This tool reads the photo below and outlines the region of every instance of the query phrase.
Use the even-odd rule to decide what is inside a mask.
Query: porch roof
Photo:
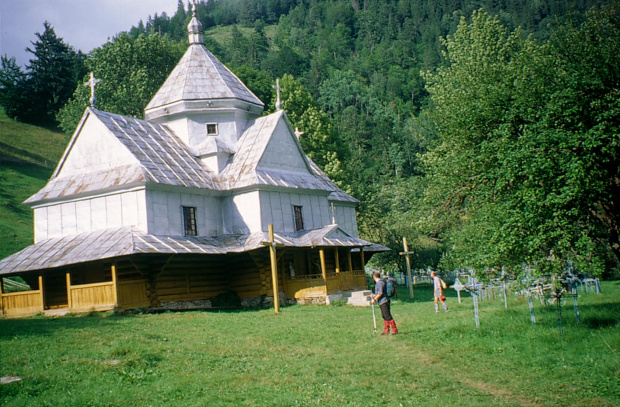
[[[138,254],[209,254],[213,255],[244,252],[266,247],[261,243],[268,240],[268,233],[264,232],[242,235],[223,235],[216,237],[194,236],[163,236],[151,235],[132,227],[117,228],[49,239],[27,247],[19,252],[0,261],[0,275],[6,275],[48,269],[88,262]],[[371,252],[389,251],[389,248],[348,235],[335,225],[329,225],[324,228],[290,234],[276,233],[274,237],[276,242],[288,247],[364,247],[364,251]]]

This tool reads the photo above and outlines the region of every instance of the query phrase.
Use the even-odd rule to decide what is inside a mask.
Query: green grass
[[[22,381],[0,386],[2,406],[307,406],[311,405],[462,406],[615,406],[620,405],[620,371],[618,323],[620,316],[620,282],[603,283],[603,295],[590,294],[580,297],[581,323],[576,325],[571,301],[564,308],[564,335],[558,336],[556,311],[536,305],[537,326],[531,326],[526,300],[511,295],[507,312],[502,300],[480,302],[481,327],[476,329],[469,295],[459,305],[452,289],[448,301],[452,312],[435,314],[429,288],[416,289],[416,301],[394,300],[392,310],[401,333],[393,337],[373,334],[371,308],[312,306],[284,307],[278,316],[271,310],[235,312],[191,312],[148,315],[107,313],[53,318],[36,317],[18,320],[0,320],[1,376],[22,376]]]
[[[61,156],[66,144],[65,137],[62,133],[54,132],[38,127],[16,122],[8,118],[0,108],[0,259],[12,254],[31,244],[33,240],[33,220],[31,207],[22,205],[23,201],[43,187],[51,175],[53,170]]]

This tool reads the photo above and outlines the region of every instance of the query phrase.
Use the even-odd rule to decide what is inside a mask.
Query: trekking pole
[[[371,305],[373,317],[374,333],[377,333],[377,329],[376,318],[374,310],[374,303],[371,302]]]

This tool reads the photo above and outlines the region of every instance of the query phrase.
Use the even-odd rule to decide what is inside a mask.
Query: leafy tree
[[[619,61],[610,55],[617,55],[619,41],[617,11],[590,15],[588,22],[580,28],[572,27],[556,31],[562,47],[523,39],[519,30],[510,33],[497,19],[479,10],[473,14],[471,24],[463,19],[454,35],[444,40],[448,65],[425,75],[434,106],[430,113],[436,124],[436,140],[432,140],[430,151],[424,155],[428,182],[425,192],[428,215],[419,223],[429,234],[446,238],[452,249],[444,264],[469,266],[481,271],[504,265],[517,270],[525,263],[536,266],[538,272],[557,272],[569,265],[600,274],[603,270],[607,248],[617,245],[616,224],[605,228],[605,221],[617,216],[620,145],[620,114],[617,94]],[[582,55],[585,38],[589,52],[599,57],[600,70],[573,57]],[[585,96],[585,84],[590,84],[595,94]],[[602,80],[608,72],[614,72],[614,79]],[[601,245],[602,239],[609,239],[607,245]],[[606,28],[602,37],[601,24]]]
[[[137,117],[142,117],[144,108],[163,83],[180,58],[184,49],[181,45],[158,35],[140,35],[135,39],[126,33],[122,33],[110,42],[92,51],[92,57],[85,61],[88,70],[94,72],[95,76],[101,80],[96,89],[97,108],[110,112]],[[74,97],[61,110],[58,115],[61,127],[67,134],[71,134],[79,121],[84,110],[89,105],[90,93],[89,89],[82,84],[89,79],[85,75],[74,91]]]
[[[248,65],[241,65],[240,67],[232,69],[236,76],[264,103],[266,109],[275,104],[272,100],[273,82],[267,73],[254,68]]]
[[[343,148],[334,134],[326,114],[320,111],[311,95],[305,91],[302,85],[294,79],[292,75],[285,74],[280,81],[282,106],[293,126],[299,128],[304,134],[299,138],[305,152],[326,174],[336,182],[343,180],[343,167],[341,159]],[[340,186],[346,187],[340,181]]]

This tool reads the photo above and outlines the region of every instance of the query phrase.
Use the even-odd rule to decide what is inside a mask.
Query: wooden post
[[[113,302],[115,309],[118,305],[117,290],[117,280],[116,265],[112,263],[111,268],[111,274],[113,286],[112,285]]]
[[[338,275],[340,273],[339,258],[339,252],[338,248],[336,248],[334,249],[335,265],[335,271]]]
[[[409,284],[409,288],[410,298],[413,299],[414,297],[413,282],[411,270],[410,255],[414,254],[414,252],[410,252],[408,246],[407,242],[406,237],[403,237],[403,242],[404,252],[399,253],[400,255],[404,255],[406,260],[407,272],[407,276]]]
[[[324,248],[320,248],[322,249],[319,249],[320,261],[322,277],[326,284],[327,275],[326,277],[326,267],[325,252]]]
[[[42,306],[42,313],[45,309],[45,300],[43,283],[43,279],[42,275],[39,275],[38,278],[39,289],[41,298]]]
[[[275,241],[274,235],[273,224],[268,224],[269,237],[269,241],[260,243],[266,246],[269,246],[270,253],[270,257],[272,280],[272,286],[274,302],[274,310],[276,314],[279,313],[279,302],[278,283],[277,262],[276,251],[276,247],[284,247],[284,245],[278,244]]]
[[[68,271],[66,274],[67,298],[68,306],[68,307],[70,311],[72,307],[71,290],[71,281],[70,274]]]
[[[362,271],[365,271],[365,259],[364,254],[363,247],[360,247],[360,253],[361,263]]]
[[[351,249],[349,249],[349,251],[347,253],[348,267],[350,272],[354,271],[353,270],[353,266],[352,259]]]

